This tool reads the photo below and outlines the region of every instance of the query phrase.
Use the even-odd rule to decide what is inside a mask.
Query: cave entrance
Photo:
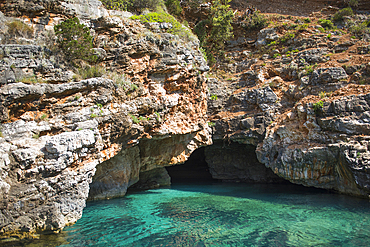
[[[206,147],[202,147],[194,151],[186,162],[182,165],[166,167],[167,172],[171,178],[171,183],[198,182],[214,182],[218,181],[229,182],[256,183],[264,184],[275,183],[289,183],[289,182],[273,173],[271,169],[267,168],[264,164],[260,163],[257,158],[255,152],[256,146],[234,142],[226,143],[222,141],[215,141],[214,144]]]
[[[205,147],[201,147],[193,152],[190,156],[188,160],[183,164],[169,167],[165,167],[168,173],[171,178],[171,183],[196,182],[214,182],[218,180],[212,178],[205,156]]]

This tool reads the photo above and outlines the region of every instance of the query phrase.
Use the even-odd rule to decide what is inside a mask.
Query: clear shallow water
[[[74,225],[65,229],[66,239],[69,243],[60,246],[370,246],[370,202],[340,195],[326,193],[316,190],[302,190],[295,187],[276,185],[210,184],[208,185],[175,185],[170,189],[159,189],[130,194],[123,198],[107,201],[89,203],[85,210],[82,218]]]
[[[159,189],[129,194],[123,198],[105,201],[90,202],[85,209],[82,217],[75,225],[65,228],[63,239],[58,245],[63,247],[78,246],[370,246],[370,201],[355,198],[287,185],[206,184],[201,185],[174,185],[169,189]]]

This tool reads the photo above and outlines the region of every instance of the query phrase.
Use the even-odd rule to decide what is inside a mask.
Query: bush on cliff
[[[163,10],[164,6],[163,0],[102,0],[103,5],[108,9],[115,10],[119,10],[135,12],[141,12],[146,9],[150,10],[151,11],[156,11]]]
[[[347,8],[345,8],[340,10],[336,12],[332,18],[333,21],[336,22],[341,21],[343,20],[345,16],[352,16],[353,14],[353,10],[349,7]]]
[[[67,60],[71,61],[75,59],[81,59],[87,61],[96,61],[96,56],[91,55],[91,50],[93,46],[92,40],[93,38],[90,34],[89,28],[82,24],[80,24],[79,19],[76,17],[67,20],[58,25],[54,26],[54,30],[57,37],[57,43],[59,47],[66,57]]]
[[[354,24],[350,26],[349,31],[358,38],[363,38],[369,35],[370,33],[370,20],[360,23]]]
[[[191,30],[187,28],[184,26],[171,15],[167,13],[163,12],[150,12],[150,13],[139,15],[135,15],[130,18],[134,20],[139,20],[143,23],[150,23],[154,22],[161,23],[168,23],[172,25],[168,28],[167,32],[172,34],[177,35],[181,38],[186,40],[187,41],[191,40],[194,36],[191,31]]]
[[[323,19],[319,19],[318,23],[324,28],[327,29],[333,29],[334,27],[334,25],[331,20]]]
[[[80,68],[78,68],[74,77],[75,80],[78,81],[86,79],[100,77],[107,73],[106,72],[105,68],[97,65],[92,66],[86,65],[85,65]]]
[[[209,18],[200,22],[195,26],[194,31],[197,35],[200,41],[200,44],[206,53],[208,63],[211,67],[216,61],[215,57],[222,56],[225,48],[225,43],[233,37],[233,29],[232,24],[234,16],[233,12],[228,4],[232,0],[213,0],[212,4]]]
[[[29,26],[25,23],[19,20],[13,20],[15,21],[7,22],[6,25],[8,28],[7,32],[5,34],[5,38],[2,43],[14,43],[18,36],[19,37],[26,38],[30,38],[33,36],[34,30],[31,26]]]
[[[247,31],[258,30],[262,29],[266,27],[267,27],[269,22],[268,19],[263,16],[259,11],[255,11],[254,13],[245,19],[245,23],[243,23],[243,29],[244,27]]]
[[[196,26],[195,26],[193,30],[196,35],[197,35],[200,42],[200,45],[203,47],[205,47],[206,43],[206,39],[208,35],[207,30],[208,30],[207,26],[208,26],[210,22],[208,19],[200,21]]]
[[[211,8],[211,15],[210,19],[211,27],[209,39],[210,47],[211,50],[216,51],[224,50],[224,45],[226,41],[230,40],[233,36],[233,29],[232,24],[234,15],[228,4],[231,0],[213,0]]]

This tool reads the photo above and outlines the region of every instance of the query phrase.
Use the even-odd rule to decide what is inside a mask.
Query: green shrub
[[[305,18],[304,21],[306,23],[311,23],[311,19],[309,18]]]
[[[217,100],[218,98],[218,96],[213,94],[212,96],[211,94],[210,100]]]
[[[322,98],[322,99],[327,97],[331,97],[332,96],[332,92],[321,91],[319,94],[320,98]]]
[[[60,49],[61,49],[68,60],[81,59],[87,61],[96,61],[96,56],[91,55],[91,50],[93,46],[92,40],[93,38],[90,34],[89,29],[84,24],[80,24],[78,17],[73,17],[75,18],[68,19],[60,24],[54,26],[54,30],[57,37],[57,43]]]
[[[166,0],[165,5],[170,14],[177,16],[180,16],[182,14],[182,10],[179,0]]]
[[[294,39],[295,35],[294,33],[288,32],[283,35],[285,36],[280,37],[279,42],[281,43],[285,43],[289,40]]]
[[[161,117],[159,113],[157,112],[155,112],[156,117],[156,121],[159,122],[161,122]]]
[[[205,50],[201,47],[199,49],[201,52],[203,56],[203,57],[207,63],[208,58],[207,60],[207,54]]]
[[[268,26],[268,19],[263,16],[259,11],[255,11],[251,16],[246,19],[246,24],[243,25],[243,27],[247,30],[259,30],[264,28]]]
[[[307,30],[307,29],[309,26],[309,24],[305,23],[306,24],[299,25],[296,29],[299,31],[303,31]]]
[[[359,38],[363,37],[366,34],[370,34],[370,27],[369,29],[368,24],[365,20],[365,22],[355,25],[351,26],[349,29],[350,32],[354,35]],[[351,39],[353,37],[352,35]]]
[[[147,9],[151,11],[158,11],[163,10],[164,4],[162,0],[102,0],[103,5],[108,9],[119,10],[127,11],[140,12],[143,10]]]
[[[113,10],[121,10],[126,11],[133,6],[130,0],[101,0],[102,4],[108,9]]]
[[[201,46],[203,50],[202,53],[206,55],[206,59],[209,66],[213,66],[216,62],[216,57],[224,57],[225,42],[229,41],[233,36],[233,29],[232,25],[234,14],[230,7],[231,6],[227,4],[232,0],[213,0],[212,3],[211,10],[208,19],[200,22],[194,27],[194,32],[198,37]]]
[[[140,120],[135,116],[130,114],[130,116],[133,122],[136,124],[140,123]]]
[[[333,29],[334,27],[334,25],[331,20],[323,19],[319,19],[319,22],[318,23],[324,28],[329,29]]]
[[[29,38],[33,35],[34,31],[34,29],[23,22],[18,20],[17,20],[6,23],[6,24],[8,28],[7,34],[11,36],[11,37],[15,37],[17,36]]]
[[[366,25],[368,27],[370,27],[370,19],[366,20],[368,21],[363,22],[365,26]]]
[[[16,79],[16,82],[21,82],[30,84],[33,83],[45,83],[46,81],[37,77],[37,76],[33,74],[34,75],[26,75]]]
[[[138,89],[138,86],[135,84],[133,83],[130,85],[131,91],[134,91]]]
[[[213,127],[217,124],[214,122],[207,122],[207,123],[209,127]]]
[[[309,75],[310,74],[314,71],[317,66],[318,68],[318,64],[317,63],[313,65],[307,65],[302,69],[306,71],[305,75]]]
[[[151,12],[146,14],[140,15],[135,15],[130,18],[134,20],[139,20],[143,23],[148,23],[155,22],[164,23],[162,22],[169,23],[173,26],[167,31],[172,34],[177,35],[181,38],[185,39],[186,40],[191,40],[193,36],[193,35],[189,29],[185,27],[179,22],[171,15],[164,12]]]
[[[349,7],[342,9],[336,12],[332,18],[333,21],[336,22],[342,21],[345,16],[352,16],[353,14],[353,10]]]
[[[107,78],[113,80],[118,87],[122,87],[125,91],[126,90],[130,88],[131,88],[131,82],[130,78],[126,77],[128,76],[124,74],[125,73],[120,74],[116,72],[110,72],[106,74],[106,76]]]
[[[207,19],[199,22],[194,28],[194,32],[198,37],[201,46],[205,46],[206,39],[208,34],[207,33],[207,25],[211,22]]]
[[[323,106],[323,102],[321,101],[318,102],[313,104],[313,109],[316,114],[317,114],[322,110]]]
[[[96,66],[86,66],[82,68],[79,68],[76,75],[74,79],[79,80],[87,79],[92,78],[99,77],[103,76],[106,72],[105,68],[100,66],[94,65]]]
[[[297,29],[298,25],[299,24],[291,24],[288,29],[293,30],[293,29]]]
[[[318,30],[324,33],[325,31],[326,30],[322,27],[319,27]]]
[[[40,118],[42,121],[47,120],[48,116],[47,114],[43,114]]]
[[[230,40],[233,36],[233,30],[232,23],[234,15],[228,4],[231,0],[216,0],[212,1],[210,21],[211,26],[210,34],[208,40],[211,40],[207,43],[211,43],[211,50],[217,52],[224,49],[224,45],[226,41]]]
[[[213,54],[209,52],[207,52],[207,61],[209,66],[213,66],[216,62],[216,60]]]

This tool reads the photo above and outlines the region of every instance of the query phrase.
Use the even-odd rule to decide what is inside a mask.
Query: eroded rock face
[[[152,189],[164,186],[169,186],[171,183],[171,178],[168,173],[166,169],[167,168],[160,167],[162,168],[158,168],[148,171],[140,172],[140,179],[137,183],[132,186],[133,189],[138,189],[143,190],[148,189]]]
[[[137,145],[133,147],[128,149],[123,150],[115,156],[109,160],[105,161],[97,166],[95,175],[91,184],[89,194],[89,199],[93,200],[102,199],[108,199],[116,197],[123,196],[126,194],[127,188],[139,181],[140,159],[140,151]]]
[[[85,80],[74,80],[74,72],[65,64],[58,64],[56,55],[39,45],[6,44],[0,46],[2,57],[0,65],[1,80],[0,95],[0,119],[1,123],[0,150],[0,236],[31,237],[41,232],[57,232],[80,218],[87,199],[104,199],[125,195],[127,188],[139,181],[141,175],[143,183],[153,187],[159,179],[150,177],[151,171],[163,179],[157,184],[165,184],[169,177],[162,167],[184,163],[195,149],[212,143],[211,131],[206,122],[206,82],[203,74],[208,68],[201,53],[196,39],[185,41],[176,36],[165,32],[166,27],[153,25],[144,26],[140,22],[129,20],[126,12],[114,12],[114,16],[108,16],[108,12],[101,8],[100,1],[81,2],[77,1],[57,2],[42,1],[29,3],[7,1],[1,5],[1,9],[14,16],[32,13],[31,19],[50,16],[49,22],[40,23],[39,30],[50,28],[66,16],[78,16],[95,31],[97,46],[94,51],[98,53],[101,65],[115,72],[106,74],[104,78],[93,78]],[[25,78],[30,74],[46,83],[29,83]],[[85,12],[80,8],[86,5],[89,11]]]
[[[79,0],[67,1],[56,1],[48,0],[28,1],[5,1],[0,5],[0,9],[5,12],[12,15],[17,16],[28,15],[33,16],[49,16],[49,13],[53,13],[62,14],[69,16],[77,16],[81,18],[88,18],[106,16],[108,13],[100,1],[96,0],[84,1]]]
[[[369,161],[368,136],[370,120],[368,116],[370,94],[357,96],[348,96],[325,104],[316,119],[315,114],[309,104],[305,106],[300,105],[295,108],[290,118],[286,118],[282,124],[268,128],[265,139],[257,148],[257,156],[260,162],[271,168],[278,175],[290,181],[307,186],[336,190],[343,193],[366,197],[369,193]]]
[[[213,177],[222,180],[250,182],[282,182],[275,174],[294,183],[335,190],[358,196],[369,196],[369,95],[359,95],[326,101],[322,109],[313,110],[313,105],[306,103],[323,91],[329,92],[339,89],[356,80],[369,75],[370,67],[353,65],[343,68],[336,64],[327,63],[330,59],[324,54],[352,50],[350,57],[369,52],[368,46],[352,47],[357,41],[334,44],[340,38],[334,37],[327,43],[328,35],[311,31],[310,35],[297,36],[288,42],[289,48],[258,57],[255,44],[251,51],[246,50],[251,43],[245,37],[229,43],[228,58],[236,61],[218,67],[235,73],[235,77],[205,79],[203,73],[209,70],[200,50],[198,41],[192,36],[185,40],[166,32],[170,23],[148,23],[144,25],[137,21],[130,20],[127,12],[105,10],[99,1],[11,1],[0,2],[0,9],[8,16],[19,16],[33,27],[37,36],[68,17],[77,16],[89,27],[94,35],[94,51],[105,70],[114,72],[103,77],[84,80],[74,79],[76,72],[49,50],[39,44],[39,39],[19,39],[20,43],[0,45],[0,119],[1,123],[0,154],[0,235],[29,237],[41,231],[58,232],[66,225],[72,224],[81,216],[86,199],[105,199],[124,195],[129,187],[140,181],[138,188],[149,188],[168,183],[168,175],[164,167],[184,163],[192,152],[202,146],[212,145],[211,130],[206,122],[208,113],[214,140],[221,140],[217,145],[205,148]],[[256,44],[267,44],[281,37],[281,28],[261,30]],[[205,4],[200,12],[195,12],[197,18],[208,12],[211,5]],[[25,79],[29,74],[46,83],[31,83]],[[6,27],[7,18],[0,15],[0,27]],[[286,55],[274,57],[277,53]]]
[[[0,165],[1,178],[0,183],[2,194],[1,203],[2,233],[13,234],[23,237],[28,237],[38,231],[58,231],[66,225],[72,224],[81,217],[82,213],[89,190],[89,184],[95,171],[98,160],[93,158],[102,148],[101,137],[97,129],[67,132],[52,136],[46,136],[36,137],[34,133],[39,133],[48,129],[41,124],[21,120],[3,125],[3,134],[4,138],[0,138],[0,148],[1,152]],[[78,163],[78,167],[73,165]]]

